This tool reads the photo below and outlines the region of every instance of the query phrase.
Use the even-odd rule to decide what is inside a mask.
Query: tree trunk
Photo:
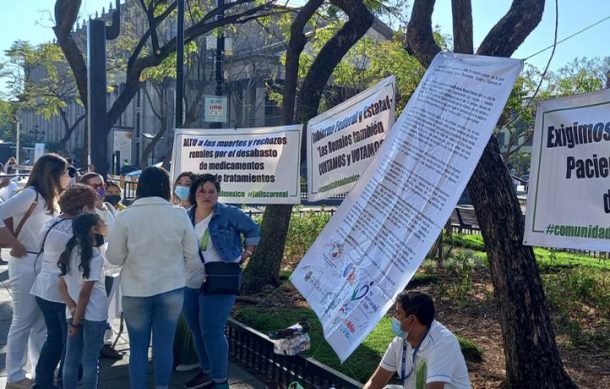
[[[266,284],[277,284],[279,280],[279,273],[293,205],[268,205],[265,209],[261,230],[261,240],[244,274],[243,292],[248,293],[260,292]],[[324,0],[310,0],[297,15],[291,26],[291,31],[287,49],[285,70],[286,78],[284,85],[282,113],[282,122],[286,124],[294,124],[296,94],[298,78],[298,69],[300,55],[306,44],[306,38],[304,32],[305,25],[322,4]]]
[[[286,240],[288,229],[277,227],[289,223],[292,212],[292,205],[271,205],[266,207],[263,217],[261,228],[262,239],[256,249],[256,253],[251,260],[245,272],[243,290],[247,294],[249,294],[261,291],[264,286],[268,285],[279,286],[279,273],[284,251],[284,244],[280,245],[276,242],[285,242]]]
[[[538,268],[532,248],[523,244],[524,220],[516,194],[513,189],[512,181],[500,156],[497,140],[493,137],[488,144],[470,181],[468,189],[475,208],[488,255],[495,298],[500,310],[507,375],[507,388],[565,388],[576,387],[565,371],[556,345],[555,336]]]
[[[287,50],[285,91],[283,102],[283,123],[288,124],[293,123],[296,115],[296,121],[304,123],[317,114],[322,93],[334,69],[351,47],[363,36],[373,23],[374,18],[361,0],[331,0],[332,3],[340,8],[349,16],[349,20],[324,46],[312,64],[306,76],[298,96],[296,113],[294,110],[294,98],[296,89],[299,57],[306,41],[303,31],[305,24],[322,4],[322,0],[310,0],[296,17],[291,29],[291,36]],[[245,293],[259,292],[265,284],[277,284],[292,210],[292,205],[269,205],[265,210],[262,228],[261,241],[245,273],[243,289]],[[302,139],[302,159],[306,157],[306,135],[304,131]]]
[[[76,130],[80,122],[86,118],[87,114],[86,111],[84,114],[77,118],[75,122],[71,124],[68,121],[67,113],[62,108],[60,111],[61,118],[64,125],[65,132],[63,137],[58,141],[58,148],[62,151],[68,153],[67,144],[75,130]]]
[[[502,328],[506,363],[506,382],[508,388],[571,388],[576,386],[564,370],[556,344],[555,337],[533,249],[522,245],[524,222],[519,203],[508,171],[500,156],[496,138],[492,134],[468,186],[469,194],[473,202],[487,251],[496,301],[500,309],[500,323]],[[493,56],[509,57],[539,23],[544,9],[544,0],[515,0],[507,14],[494,26],[479,48],[478,54]],[[431,31],[430,18],[434,2],[429,0],[416,0],[412,12],[421,11],[417,18],[412,17],[407,34],[410,50],[426,68],[438,49],[431,42]],[[468,40],[461,36],[460,40],[462,47],[468,47]]]

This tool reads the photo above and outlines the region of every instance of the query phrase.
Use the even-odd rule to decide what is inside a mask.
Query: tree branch
[[[544,0],[514,0],[507,14],[493,27],[484,40],[478,50],[477,54],[492,56],[506,57],[510,57],[525,39],[535,28],[541,20],[544,9]]]
[[[295,18],[291,26],[289,40],[286,54],[285,75],[282,110],[282,121],[285,125],[294,123],[297,83],[298,85],[298,73],[300,56],[306,44],[306,38],[304,30],[307,23],[324,2],[324,0],[310,0],[302,8]]]
[[[472,13],[471,0],[452,0],[453,32],[454,48],[454,52],[458,53],[471,54],[473,53],[473,30]]]
[[[176,38],[173,38],[160,48],[157,53],[143,57],[137,59],[136,50],[129,60],[134,60],[132,64],[128,65],[124,92],[117,99],[110,108],[107,115],[109,129],[113,126],[136,93],[142,71],[147,68],[157,66],[166,58],[175,51],[176,45]],[[228,16],[220,21],[216,20],[208,23],[199,22],[185,30],[185,44],[211,31],[216,28],[229,24],[242,24],[259,17],[268,16],[275,13],[262,13],[270,8],[270,5],[276,0],[270,0],[268,3],[255,7],[238,14]],[[253,0],[240,0],[243,2],[249,2]]]
[[[436,54],[441,51],[434,39],[432,27],[432,16],[435,0],[414,0],[410,21],[407,30],[407,40],[406,51],[411,55],[415,56],[422,65],[427,68]]]
[[[356,1],[340,0],[331,0],[331,3],[341,8],[350,18],[342,27],[324,46],[312,64],[303,83],[297,102],[296,122],[305,122],[317,114],[322,93],[334,69],[348,51],[367,31],[374,22],[374,17],[361,0]],[[302,151],[302,157],[306,158],[306,134],[303,132]]]
[[[72,29],[77,19],[81,4],[81,0],[57,0],[55,6],[55,16],[56,24],[53,28],[59,44],[70,66],[73,71],[80,97],[84,107],[87,107],[87,68],[82,54],[71,34]]]

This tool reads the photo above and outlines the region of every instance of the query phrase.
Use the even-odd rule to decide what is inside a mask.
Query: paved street
[[[121,336],[117,346],[117,350],[125,354],[122,360],[116,361],[102,359],[100,375],[100,388],[105,389],[129,388],[128,374],[129,348],[129,340],[126,329]],[[8,269],[6,265],[0,266],[0,388],[4,388],[6,381],[5,361],[7,336],[12,314],[11,303],[11,296],[8,287]],[[267,387],[264,383],[235,364],[230,361],[229,372],[229,383],[232,388],[241,389],[252,388],[261,389]],[[193,372],[174,372],[170,387],[175,389],[182,388],[184,383],[193,376]],[[149,385],[153,388],[152,362],[149,369]],[[2,258],[8,258],[8,250],[2,249]],[[118,322],[113,324],[115,331],[118,331]]]

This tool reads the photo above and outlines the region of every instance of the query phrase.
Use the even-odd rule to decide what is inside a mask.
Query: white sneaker
[[[21,380],[16,382],[7,383],[5,387],[5,389],[29,389],[34,385],[35,381],[28,378],[25,378]]]
[[[176,366],[175,370],[178,371],[190,371],[199,368],[199,364],[197,363],[193,364],[180,364]]]

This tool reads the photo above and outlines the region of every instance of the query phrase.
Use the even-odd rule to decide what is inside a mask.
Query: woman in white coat
[[[30,366],[36,366],[40,350],[46,338],[45,323],[33,296],[30,292],[36,276],[34,266],[40,247],[39,234],[43,225],[57,213],[57,199],[62,190],[68,186],[70,178],[67,172],[67,161],[56,154],[46,154],[39,159],[34,166],[24,189],[13,197],[0,205],[0,243],[11,247],[9,262],[9,285],[12,296],[13,315],[7,339],[6,356],[7,389],[29,388],[33,382],[27,378],[25,369],[29,355]],[[10,230],[4,222],[8,219],[12,219],[14,230]]]
[[[110,232],[106,260],[112,264],[121,265],[120,284],[123,293],[122,304],[130,341],[130,351],[129,372],[131,389],[147,389],[148,351],[152,332],[152,341],[156,389],[168,388],[173,362],[172,348],[177,321],[182,309],[186,279],[185,272],[186,262],[200,261],[198,255],[198,246],[194,230],[184,209],[170,203],[171,193],[169,175],[163,168],[149,167],[142,172],[139,179],[134,204],[118,214],[113,228]]]

